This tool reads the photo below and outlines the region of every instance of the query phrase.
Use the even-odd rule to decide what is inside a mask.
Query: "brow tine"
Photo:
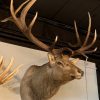
[[[7,17],[9,18],[4,18],[6,19],[1,20],[1,22],[13,21],[12,17]]]
[[[50,47],[50,50],[54,49],[54,47],[58,40],[58,36],[56,36],[54,41]]]
[[[56,36],[54,42],[56,44],[58,40],[58,36]]]

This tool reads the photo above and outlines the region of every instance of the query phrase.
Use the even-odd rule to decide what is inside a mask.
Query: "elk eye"
[[[61,62],[57,62],[58,65],[62,65],[62,63]]]
[[[69,66],[69,64],[66,64],[66,66]]]
[[[57,65],[62,68],[63,67],[64,67],[63,63],[61,62],[57,62]]]
[[[63,67],[63,64],[61,62],[57,62],[58,65]]]

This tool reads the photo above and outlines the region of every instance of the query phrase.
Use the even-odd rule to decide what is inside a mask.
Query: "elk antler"
[[[55,55],[59,53],[62,53],[63,50],[67,50],[71,52],[71,55],[66,55],[69,56],[69,57],[72,56],[73,56],[77,54],[81,54],[81,55],[85,56],[85,53],[89,53],[94,52],[98,49],[96,47],[94,50],[88,51],[87,50],[92,47],[96,40],[97,36],[96,30],[95,29],[95,34],[92,42],[90,43],[92,44],[87,45],[88,40],[89,38],[91,27],[91,17],[89,12],[88,14],[89,18],[89,22],[88,31],[84,42],[83,45],[82,45],[79,35],[76,23],[76,21],[74,21],[75,30],[77,39],[77,44],[75,45],[73,45],[69,43],[70,46],[75,47],[80,46],[82,47],[74,51],[67,47],[59,49],[54,49],[55,44],[57,41],[58,37],[56,37],[54,43],[50,46],[47,45],[39,40],[33,35],[31,31],[32,27],[34,24],[38,14],[37,12],[34,17],[29,25],[30,26],[27,26],[25,20],[27,13],[31,7],[35,2],[37,0],[28,0],[23,3],[18,7],[16,11],[14,11],[13,0],[11,0],[10,9],[12,17],[9,17],[3,20],[2,22],[5,22],[9,20],[14,22],[22,32],[31,42],[36,44],[38,46],[47,51],[52,51]],[[18,17],[16,16],[17,14],[22,8],[26,3],[28,3],[23,9],[21,12],[20,16]]]
[[[0,84],[2,84],[9,81],[16,75],[19,70],[19,69],[22,65],[17,66],[12,72],[10,71],[12,66],[14,62],[14,58],[12,57],[10,62],[8,66],[4,69],[3,64],[4,60],[3,59],[3,55],[0,59]]]
[[[89,26],[88,26],[88,31],[87,31],[87,34],[84,42],[83,45],[81,44],[81,41],[79,36],[78,29],[77,29],[76,21],[74,21],[75,31],[76,31],[76,37],[77,37],[77,44],[75,45],[70,44],[72,47],[75,47],[78,46],[78,45],[81,46],[80,48],[74,51],[73,50],[71,56],[74,56],[74,55],[80,54],[82,55],[85,56],[85,53],[92,53],[92,52],[95,52],[97,50],[97,47],[94,49],[95,50],[87,51],[89,48],[91,48],[94,44],[95,42],[97,37],[97,33],[95,28],[94,37],[92,41],[89,45],[87,45],[88,39],[89,39],[90,31],[91,31],[91,16],[90,16],[90,13],[88,12],[88,16],[89,16]],[[82,45],[82,46],[81,45]]]
[[[35,2],[37,0],[28,0],[23,3],[18,7],[16,11],[14,11],[13,0],[11,0],[10,9],[12,17],[9,17],[3,20],[2,22],[5,22],[9,20],[14,22],[23,33],[30,41],[34,43],[38,46],[47,51],[49,51],[50,46],[47,45],[42,42],[35,37],[31,32],[32,27],[34,24],[38,14],[37,11],[34,17],[28,27],[26,24],[25,19],[25,18],[27,14],[27,13],[31,7]],[[20,15],[20,17],[17,17],[16,15],[26,3],[28,3],[23,9]]]

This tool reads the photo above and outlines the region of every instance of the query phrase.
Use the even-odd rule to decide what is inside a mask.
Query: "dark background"
[[[27,16],[27,23],[29,23],[33,17],[33,16],[37,10],[39,13],[39,15],[37,20],[34,26],[32,31],[35,36],[45,43],[51,45],[56,35],[60,36],[59,37],[59,39],[56,45],[57,48],[68,46],[68,42],[75,43],[76,41],[75,33],[73,25],[74,20],[76,20],[80,35],[82,41],[84,41],[85,36],[87,31],[88,25],[88,12],[90,12],[92,19],[92,25],[91,32],[89,40],[89,44],[93,38],[94,34],[94,29],[97,29],[97,40],[94,46],[92,47],[98,47],[98,49],[95,53],[89,54],[88,55],[89,59],[88,60],[93,62],[96,63],[97,70],[98,88],[99,94],[100,92],[100,27],[100,0],[37,0],[36,2],[29,12]],[[13,23],[9,22],[5,23],[0,23],[0,41],[8,42],[14,44],[32,48],[37,49],[41,49],[39,48],[27,40],[23,34],[20,31]],[[10,16],[9,6],[10,4],[10,0],[0,0],[0,20],[1,20],[9,16]],[[16,9],[24,0],[14,0],[14,3]],[[80,58],[84,59],[84,58],[80,56]]]

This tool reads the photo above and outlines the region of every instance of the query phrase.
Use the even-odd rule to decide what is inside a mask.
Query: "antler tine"
[[[89,23],[88,30],[86,38],[82,46],[83,48],[85,46],[88,40],[90,34],[91,28],[91,17],[89,12],[88,11]]]
[[[54,41],[50,47],[51,52],[52,50],[53,48],[54,50],[54,47],[58,40],[58,36],[56,36]]]
[[[0,61],[0,71],[2,69],[3,65],[3,56],[1,56]]]
[[[70,44],[71,47],[76,47],[81,45],[81,41],[79,35],[76,23],[75,19],[74,21],[74,24],[76,36],[77,40],[77,44],[75,45]],[[88,31],[84,42],[81,48],[85,46],[88,40],[90,34],[91,28],[91,17],[89,12],[88,11],[89,22]]]
[[[31,7],[35,2],[37,0],[31,0],[25,7],[22,11],[21,14],[20,19],[23,25],[26,25],[25,20],[27,13]]]
[[[16,9],[15,14],[16,15],[22,8],[28,1],[29,3],[29,0],[28,0],[23,3]],[[11,16],[7,18],[6,18],[0,22],[2,22],[13,21],[12,16]]]
[[[0,76],[0,80],[3,80],[1,79],[5,77],[5,76],[8,72],[12,66],[14,62],[14,58],[12,57],[9,65],[8,66],[3,72]]]
[[[16,17],[13,4],[13,0],[11,0],[10,7],[11,14],[13,19],[13,22],[17,25],[20,30],[23,30],[23,27],[26,26],[22,24],[19,18]],[[20,10],[20,9],[19,8],[19,10]]]
[[[27,0],[21,4],[17,9],[15,12],[16,15],[20,10],[21,10],[24,5],[30,1],[31,0]]]
[[[53,43],[53,47],[54,47],[58,40],[58,36],[56,36],[54,42]]]
[[[96,41],[97,35],[96,29],[95,31],[93,40],[91,44],[85,47],[83,47],[78,50],[83,51],[84,51],[88,49],[93,46]]]
[[[92,53],[96,51],[97,50],[97,46],[95,49],[88,51],[84,51],[85,54]]]
[[[37,11],[31,22],[29,26],[29,31],[31,32],[32,27],[34,24],[37,18],[38,14],[38,13]]]
[[[56,44],[58,40],[58,36],[56,36],[54,43],[55,44]]]
[[[14,62],[14,58],[12,57],[10,62],[6,69],[3,70],[3,68],[1,73],[0,71],[0,84],[2,84],[9,81],[17,74],[19,70],[22,66],[24,64],[22,64],[18,66],[12,71],[11,72],[11,68]],[[3,56],[1,56],[0,61],[0,70],[1,68],[1,64],[3,67]]]
[[[76,22],[74,19],[74,25],[75,31],[77,42],[77,43],[73,45],[74,44],[68,43],[70,47],[77,47],[81,45],[81,41],[80,38],[77,27]]]
[[[8,82],[10,80],[19,72],[19,69],[24,65],[22,64],[18,66],[13,70],[15,71],[13,71],[6,77],[2,80],[2,83]]]
[[[76,32],[77,41],[78,43],[76,44],[81,45],[81,41],[80,38],[77,27],[76,22],[74,19],[75,32]]]
[[[10,7],[10,9],[13,20],[17,22],[18,20],[16,16],[15,15],[13,3],[13,0],[11,0]]]

